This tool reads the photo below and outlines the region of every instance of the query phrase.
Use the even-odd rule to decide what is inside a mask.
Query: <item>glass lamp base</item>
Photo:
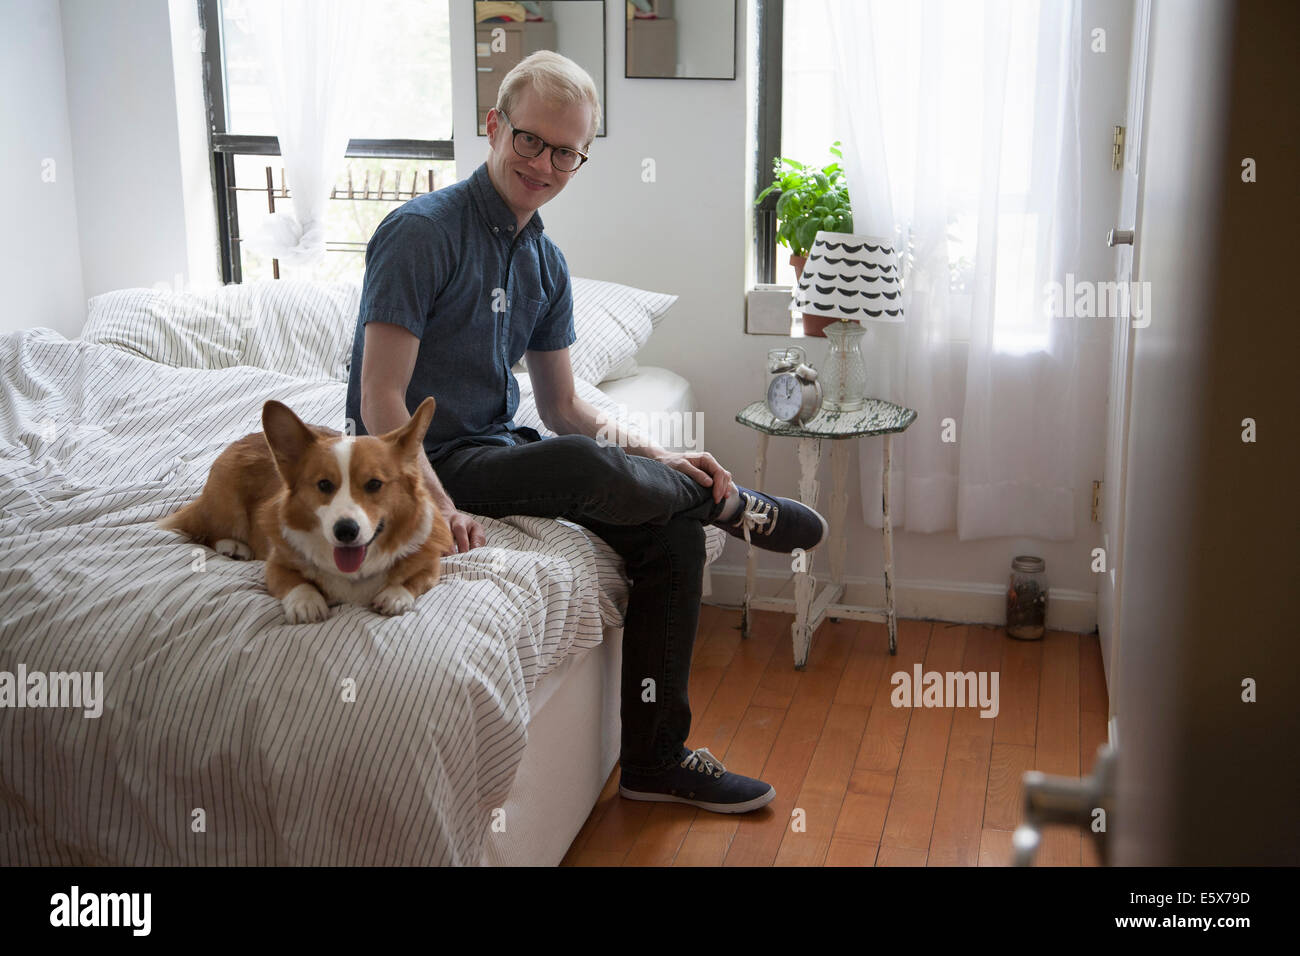
[[[843,412],[861,410],[867,406],[865,362],[860,350],[860,341],[866,330],[857,322],[836,321],[824,329],[830,344],[825,365],[825,373],[822,379],[823,389],[823,408],[830,411]]]

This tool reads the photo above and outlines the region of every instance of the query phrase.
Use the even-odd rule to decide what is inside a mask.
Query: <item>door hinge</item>
[[[1115,172],[1121,170],[1123,165],[1123,155],[1125,132],[1125,127],[1117,125],[1113,127],[1112,162],[1112,168]]]
[[[1100,523],[1102,485],[1102,481],[1092,481],[1092,488],[1091,511],[1091,521],[1094,523]]]

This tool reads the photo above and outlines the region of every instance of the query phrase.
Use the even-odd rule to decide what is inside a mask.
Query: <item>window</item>
[[[382,25],[372,61],[357,74],[367,108],[363,125],[350,140],[334,197],[328,205],[326,256],[296,271],[298,277],[326,280],[361,277],[367,241],[390,210],[416,195],[454,183],[449,3],[426,0],[371,0],[366,13]],[[241,248],[240,236],[251,234],[271,211],[292,211],[292,188],[276,158],[280,155],[263,68],[250,31],[247,4],[256,0],[198,0],[200,19],[209,41],[204,44],[204,73],[224,283],[289,276],[290,270]]]
[[[1048,332],[1039,287],[1051,251],[1044,224],[1052,222],[1051,197],[1040,180],[1051,170],[1058,133],[1052,124],[1055,58],[1040,54],[1038,5],[1024,4],[1011,19],[1002,136],[994,304],[994,350],[1019,355],[1046,348]],[[827,148],[842,135],[837,123],[841,105],[826,41],[831,29],[823,2],[757,0],[759,91],[757,189],[770,185],[774,157],[785,156],[820,166],[834,161]],[[981,142],[982,7],[974,3],[953,3],[944,8],[942,128],[953,131],[938,162],[947,195],[947,253],[951,294],[954,298],[952,339],[965,341],[973,288],[980,190],[978,160],[968,145]],[[902,96],[919,59],[905,4],[881,4],[874,9],[878,29],[899,41],[885,46],[874,68],[883,88],[881,106],[888,165],[897,174],[908,175],[915,167],[916,125]],[[755,213],[755,281],[792,286],[795,276],[787,248],[775,244],[775,192]]]

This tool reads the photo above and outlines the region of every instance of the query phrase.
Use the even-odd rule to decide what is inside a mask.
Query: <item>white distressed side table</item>
[[[815,509],[818,497],[817,471],[821,458],[821,440],[831,440],[832,484],[831,507],[828,519],[831,581],[814,600],[816,584],[811,568],[816,551],[796,556],[793,562],[794,598],[755,596],[756,550],[751,544],[747,556],[744,602],[742,610],[742,637],[749,637],[750,610],[794,611],[792,634],[795,668],[802,670],[806,664],[813,634],[826,617],[883,622],[887,625],[890,655],[896,654],[896,619],[893,586],[892,530],[890,512],[890,471],[893,434],[904,432],[916,418],[916,411],[882,400],[868,398],[866,408],[850,412],[823,411],[800,427],[775,419],[763,400],[752,403],[735,416],[737,421],[760,432],[755,468],[755,488],[761,492],[770,436],[797,438],[801,475],[798,495],[803,504]],[[848,500],[847,477],[852,438],[884,436],[882,506],[885,607],[868,607],[836,603],[844,593],[845,521]]]

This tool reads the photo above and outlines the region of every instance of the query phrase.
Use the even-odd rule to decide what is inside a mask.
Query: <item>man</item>
[[[574,335],[570,278],[565,257],[544,233],[538,208],[556,196],[585,163],[601,117],[598,96],[589,75],[566,57],[545,50],[528,56],[506,75],[487,121],[489,157],[468,179],[403,204],[384,219],[369,242],[346,408],[359,434],[381,433],[403,425],[424,397],[433,393],[439,405],[424,442],[429,464],[424,475],[461,553],[486,543],[477,515],[562,517],[591,529],[623,557],[630,588],[623,638],[621,794],[632,799],[686,803],[717,812],[743,812],[763,806],[776,795],[767,783],[728,771],[708,750],[684,747],[691,720],[687,688],[705,565],[705,522],[771,550],[812,549],[826,536],[826,521],[811,508],[733,485],[730,474],[709,453],[675,454],[620,426],[611,445],[595,438],[606,421],[595,407],[577,397],[568,354]],[[510,368],[525,354],[540,417],[554,438],[512,422],[520,392]]]

